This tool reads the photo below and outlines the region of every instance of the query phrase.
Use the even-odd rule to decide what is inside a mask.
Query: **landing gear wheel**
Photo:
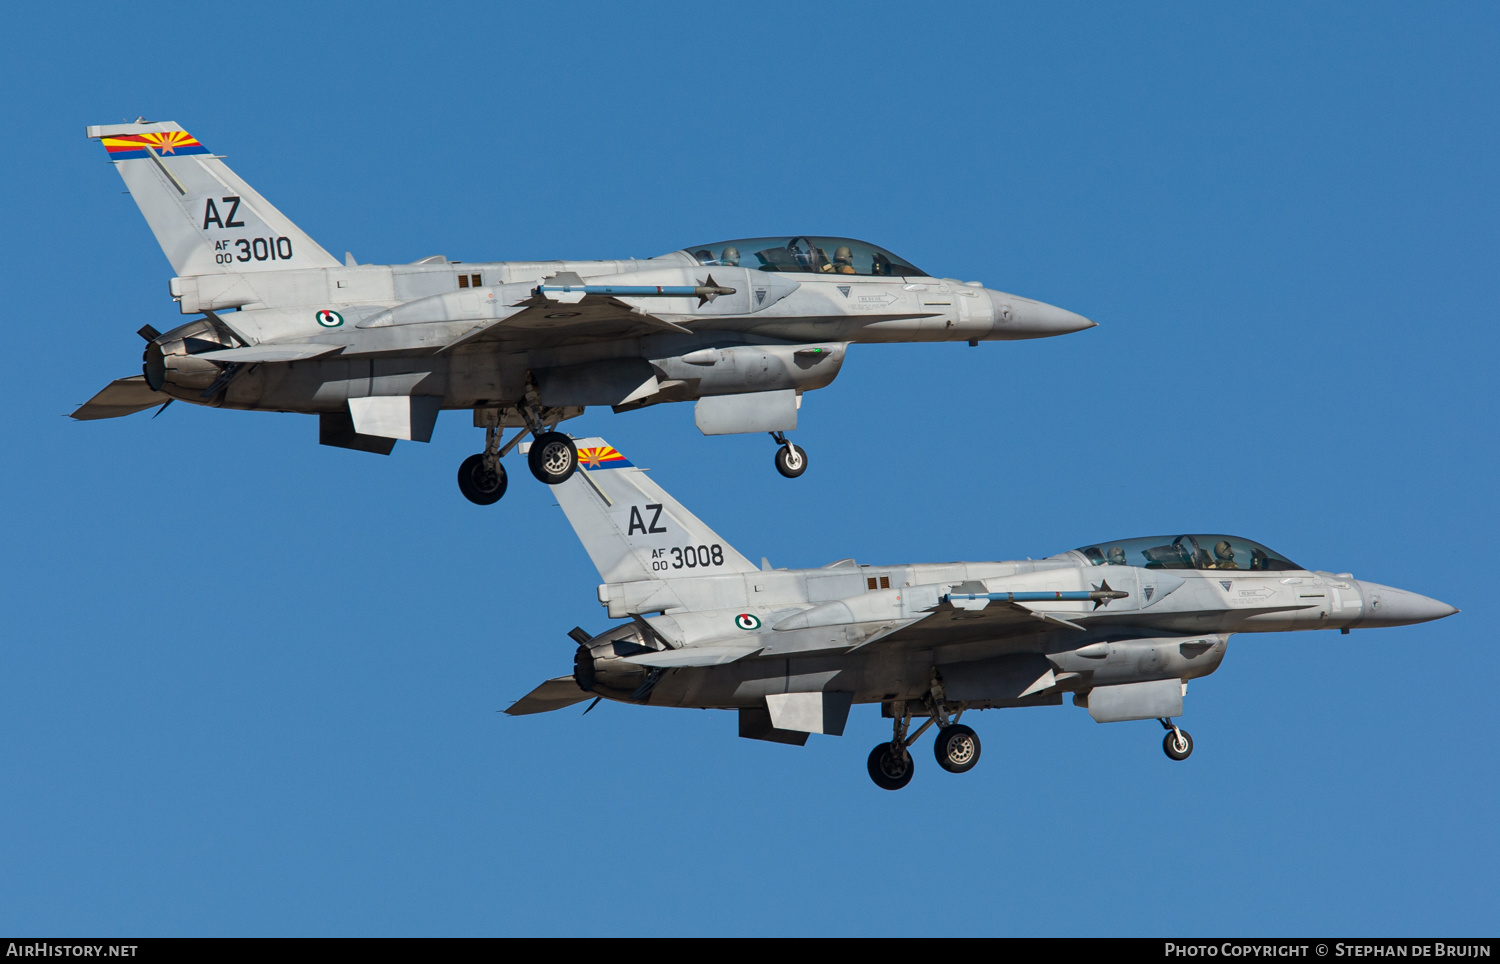
[[[508,482],[505,468],[496,461],[492,469],[486,465],[485,454],[472,455],[464,460],[459,467],[457,478],[459,487],[465,498],[478,505],[490,505],[498,501],[506,492]]]
[[[1163,749],[1167,756],[1174,761],[1181,761],[1186,759],[1191,755],[1193,748],[1193,740],[1187,731],[1178,728],[1167,732],[1163,741]]]
[[[573,440],[565,434],[557,432],[546,432],[535,438],[528,453],[528,464],[533,475],[540,481],[550,485],[558,485],[570,478],[577,466],[577,452]]]
[[[979,760],[981,748],[979,739],[974,731],[965,725],[954,723],[940,730],[935,740],[934,747],[935,755],[939,766],[952,773],[963,773],[973,768]]]
[[[886,742],[876,746],[869,755],[867,765],[871,778],[879,788],[892,791],[902,789],[911,781],[914,771],[914,761],[904,747],[900,749],[899,756],[893,750],[892,743]]]
[[[778,448],[775,458],[776,469],[783,476],[789,478],[796,478],[802,475],[806,470],[808,462],[805,451],[792,443],[788,442]]]

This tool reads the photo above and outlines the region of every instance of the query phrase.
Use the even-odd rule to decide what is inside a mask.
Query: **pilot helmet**
[[[851,264],[853,259],[853,254],[850,247],[842,245],[835,249],[833,260],[835,264]]]
[[[1109,549],[1108,554],[1108,563],[1111,565],[1126,565],[1126,557],[1123,548],[1119,546],[1114,546]]]
[[[1219,560],[1232,561],[1234,558],[1233,548],[1227,540],[1220,540],[1215,544],[1214,551],[1215,555]]]
[[[719,259],[721,264],[732,266],[739,266],[741,256],[739,251],[736,247],[730,246],[724,248]]]

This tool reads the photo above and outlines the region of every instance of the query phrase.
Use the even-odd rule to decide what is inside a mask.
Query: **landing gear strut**
[[[805,451],[787,440],[783,432],[770,433],[773,440],[777,442],[779,446],[775,459],[775,464],[778,472],[788,478],[796,478],[802,475],[806,470],[808,462]]]
[[[528,466],[536,479],[551,486],[561,484],[571,477],[578,465],[576,445],[568,435],[556,431],[556,422],[549,426],[545,423],[545,410],[540,402],[535,384],[528,375],[528,388],[519,412],[534,440],[528,452]]]
[[[508,484],[507,473],[499,460],[520,442],[529,430],[523,430],[502,447],[500,443],[502,434],[497,416],[491,424],[486,424],[486,442],[484,452],[470,456],[462,462],[458,471],[458,485],[465,498],[478,505],[490,505],[496,502],[505,494]]]
[[[1167,756],[1174,761],[1181,761],[1186,759],[1191,755],[1193,748],[1193,741],[1189,733],[1174,724],[1170,718],[1159,718],[1159,721],[1168,731],[1163,740],[1163,749]]]
[[[569,435],[556,431],[557,424],[564,419],[582,413],[582,408],[549,408],[540,404],[534,384],[529,383],[527,392],[521,403],[503,408],[475,409],[475,425],[486,429],[485,450],[464,460],[458,471],[458,483],[462,494],[474,504],[487,505],[495,503],[504,495],[507,487],[507,473],[499,461],[530,434],[534,440],[528,455],[528,467],[538,480],[551,485],[560,484],[568,479],[577,468],[577,449]],[[509,441],[501,445],[502,424],[507,421],[514,426],[518,421],[525,424]]]
[[[915,732],[908,734],[912,715],[910,711],[911,703],[900,703],[894,715],[892,741],[878,744],[870,753],[867,764],[871,779],[882,789],[897,790],[906,786],[912,779],[915,765],[907,749],[934,723],[940,728],[933,747],[938,764],[949,772],[964,773],[976,766],[980,753],[980,742],[974,730],[957,722],[966,707],[963,703],[958,704],[958,713],[949,719],[950,708],[942,697],[941,689],[935,685],[933,696],[915,706],[924,707],[929,717]]]
[[[504,467],[500,463],[500,430],[498,425],[487,425],[486,430],[486,443],[484,452],[469,456],[461,464],[458,471],[458,485],[464,497],[476,505],[489,505],[498,501],[505,493],[508,482]]]

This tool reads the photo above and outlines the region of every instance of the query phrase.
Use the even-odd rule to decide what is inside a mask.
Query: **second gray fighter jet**
[[[1311,571],[1260,544],[1228,534],[1182,534],[1101,542],[1039,560],[929,564],[860,565],[848,558],[814,570],[756,567],[601,438],[579,441],[584,469],[553,491],[603,579],[596,595],[610,617],[630,620],[596,636],[577,628],[570,635],[577,644],[573,674],[547,681],[506,711],[518,716],[555,709],[594,697],[641,705],[734,709],[742,737],[801,745],[811,732],[841,736],[852,704],[879,704],[893,725],[892,738],[871,750],[867,769],[878,787],[899,790],[915,772],[909,747],[935,725],[934,756],[945,771],[966,772],[979,760],[979,736],[959,720],[968,710],[1060,704],[1066,694],[1098,722],[1160,720],[1167,757],[1184,760],[1193,750],[1193,740],[1177,722],[1189,682],[1218,669],[1232,633],[1400,626],[1442,618],[1457,611],[1441,601],[1334,572]]]

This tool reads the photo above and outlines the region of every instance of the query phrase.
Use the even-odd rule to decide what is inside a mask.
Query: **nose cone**
[[[1081,315],[1058,307],[993,290],[988,290],[994,308],[992,338],[1003,340],[1015,340],[1046,337],[1071,333],[1096,327],[1096,323]]]
[[[1357,581],[1364,604],[1364,614],[1359,626],[1393,626],[1414,624],[1444,618],[1460,611],[1456,608],[1435,599],[1407,591],[1369,582]]]

